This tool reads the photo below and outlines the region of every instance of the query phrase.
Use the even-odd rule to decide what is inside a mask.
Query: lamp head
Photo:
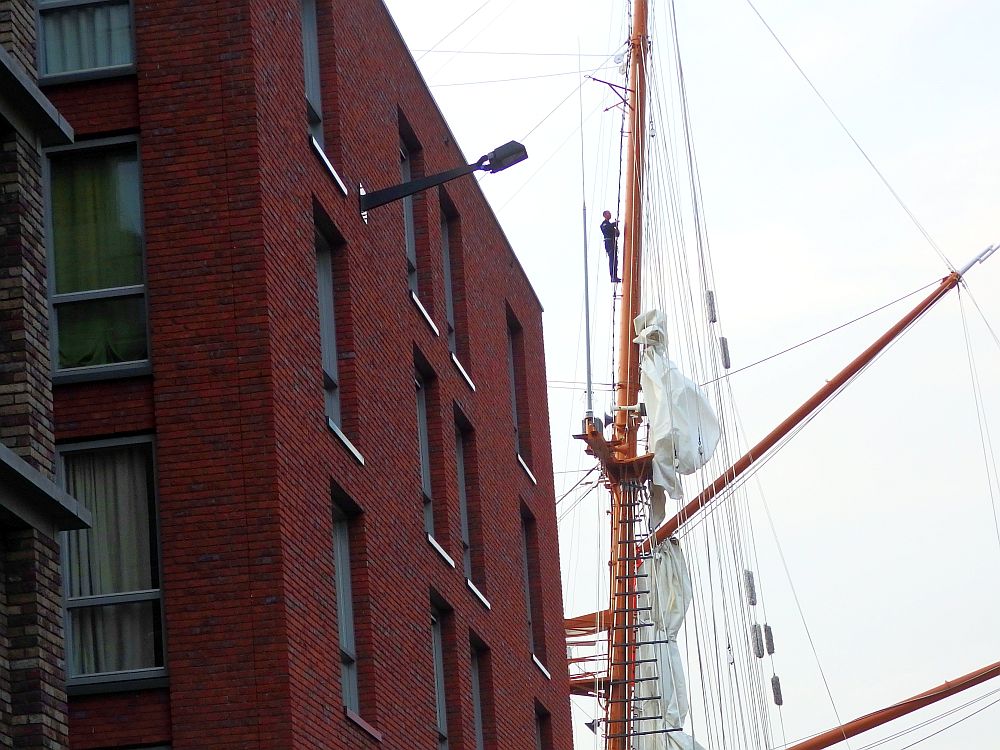
[[[526,159],[528,155],[524,146],[516,141],[510,141],[491,152],[479,160],[479,168],[492,173],[497,173]]]

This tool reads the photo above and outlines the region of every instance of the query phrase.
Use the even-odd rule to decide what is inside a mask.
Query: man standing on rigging
[[[617,238],[620,234],[617,221],[611,221],[611,212],[606,210],[603,213],[604,220],[600,226],[604,239],[604,244],[606,252],[608,256],[611,279],[613,283],[617,283],[621,281],[617,273],[618,257],[618,249]]]

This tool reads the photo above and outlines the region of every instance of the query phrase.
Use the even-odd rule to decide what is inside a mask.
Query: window
[[[454,269],[457,259],[457,245],[460,239],[457,214],[447,212],[444,202],[442,202],[440,231],[441,232],[442,257],[444,272],[445,310],[449,351],[453,354],[457,355],[458,334],[456,320],[456,310]]]
[[[424,526],[426,533],[434,537],[434,520],[433,497],[430,458],[430,433],[428,403],[428,379],[417,369],[414,375],[416,398],[421,485],[423,504]]]
[[[356,645],[351,562],[351,518],[346,510],[335,502],[333,509],[333,546],[335,570],[335,589],[337,606],[341,670],[342,699],[345,707],[357,714],[360,712],[358,681],[358,662]]]
[[[527,631],[532,654],[545,662],[544,624],[539,576],[537,531],[534,516],[522,505],[521,512],[521,537],[522,569]]]
[[[148,437],[61,446],[60,476],[63,486],[91,512],[93,521],[91,529],[64,532],[62,546],[67,617],[66,640],[68,674],[71,681],[90,682],[165,675],[162,633],[160,580],[154,478],[153,446]]]
[[[319,144],[323,146],[323,114],[322,105],[316,0],[300,0],[306,113],[311,135]]]
[[[479,588],[483,583],[481,555],[482,551],[478,485],[476,481],[476,467],[475,434],[471,426],[462,414],[456,413],[455,434],[456,478],[458,492],[463,568],[465,577]]]
[[[414,203],[414,195],[409,195],[402,199],[404,216],[405,248],[407,267],[407,281],[410,292],[414,295],[418,295],[419,287],[417,260],[416,233]],[[413,161],[410,149],[401,136],[399,143],[400,165],[400,178],[402,184],[414,179]]]
[[[484,736],[480,654],[479,650],[473,647],[470,660],[472,700],[473,706],[473,719],[475,735],[475,750],[484,750]]]
[[[72,147],[50,151],[48,162],[51,232],[50,293],[54,314],[53,357],[57,373],[92,368],[134,369],[146,366],[148,357],[142,223],[137,145],[132,139],[101,142],[97,148],[81,149]]]
[[[448,736],[446,690],[444,650],[444,636],[442,624],[444,614],[439,608],[432,608],[431,623],[432,649],[434,672],[436,723],[439,750],[448,750]]]
[[[90,71],[112,74],[131,70],[134,62],[131,10],[129,1],[57,0],[39,0],[40,38],[40,74],[45,77]]]
[[[536,750],[550,750],[553,746],[552,738],[551,717],[549,712],[536,700],[535,703],[535,728]]]
[[[490,650],[474,636],[471,640],[471,655],[470,662],[475,750],[485,750],[493,746],[495,732],[492,693],[492,667]]]
[[[529,421],[528,419],[526,377],[523,329],[508,309],[507,350],[507,360],[510,390],[511,414],[517,455],[530,463],[531,457]]]
[[[330,424],[339,427],[342,421],[338,361],[335,304],[333,276],[333,249],[325,237],[317,230],[315,236],[317,287],[324,391],[325,395],[325,412]]]

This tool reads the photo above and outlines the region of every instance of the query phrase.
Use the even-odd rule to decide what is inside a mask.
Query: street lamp
[[[527,158],[527,152],[523,145],[515,141],[510,141],[480,158],[477,162],[433,175],[420,178],[392,187],[360,195],[359,200],[360,210],[364,216],[370,209],[381,206],[476,171],[499,172]]]

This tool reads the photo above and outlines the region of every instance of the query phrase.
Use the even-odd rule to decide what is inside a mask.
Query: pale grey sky
[[[785,704],[780,717],[789,742],[837,723],[762,510],[765,496],[810,633],[841,719],[853,718],[1000,659],[1000,548],[977,418],[958,296],[951,295],[760,471],[749,500],[769,621],[775,629]],[[821,333],[945,275],[948,269],[771,38],[745,0],[676,0],[689,101],[719,298],[735,369]],[[580,103],[575,93],[578,60],[597,77],[623,83],[610,57],[625,43],[626,0],[387,1],[411,49],[427,50],[480,6],[476,14],[419,63],[467,156],[473,158],[512,138],[525,142],[530,160],[481,182],[545,307],[548,377],[556,384],[583,380],[581,202],[586,195],[595,319],[595,380],[609,382],[609,287],[596,224],[604,207],[617,212],[619,119],[607,86],[583,84],[585,178],[581,188]],[[996,50],[1000,5],[993,0],[755,0],[755,5],[952,263],[959,267],[988,245],[1000,242],[1000,70]],[[754,443],[905,311],[899,306],[730,378],[747,438]],[[584,544],[600,511],[591,494],[560,528],[567,614],[591,611],[599,604],[595,578],[603,565]],[[583,412],[582,389],[554,387],[549,400],[558,495],[592,465],[572,439]],[[965,294],[969,331],[996,449],[1000,449],[1000,348]],[[916,746],[923,750],[993,747],[1000,704]],[[1000,331],[1000,254],[968,275],[969,288],[995,331]],[[987,684],[850,744],[853,750],[999,687]],[[972,708],[879,747],[899,750],[969,712]],[[579,749],[594,746],[585,729],[577,735]],[[654,34],[653,54],[668,46]],[[661,21],[668,4],[653,0]]]

